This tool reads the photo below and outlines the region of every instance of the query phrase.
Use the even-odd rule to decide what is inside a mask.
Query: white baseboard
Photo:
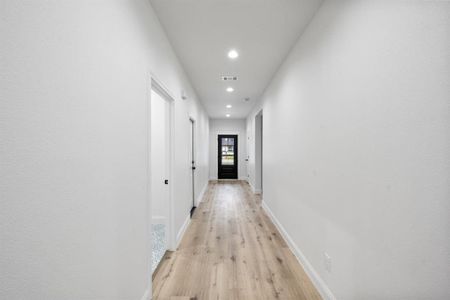
[[[167,218],[164,216],[152,216],[152,224],[163,224],[167,226],[168,225],[167,222]]]
[[[248,180],[247,181],[253,193],[255,193],[255,189],[251,182]]]
[[[190,214],[188,214],[187,217],[184,222],[182,226],[177,234],[176,239],[176,245],[175,249],[177,249],[185,232],[187,228],[190,223],[191,217],[190,219]]]
[[[186,218],[182,226],[177,234],[176,239],[176,245],[175,249],[178,248],[179,245],[189,224],[191,219],[190,214],[186,217]],[[209,180],[204,186],[201,192],[197,198],[196,201],[196,206],[198,206],[200,204],[207,189],[209,184]]]
[[[249,185],[250,185],[251,189],[254,194],[260,194],[262,193],[261,189],[256,189],[248,179],[247,181]]]
[[[149,287],[145,292],[142,298],[140,299],[143,300],[151,300],[152,298],[151,287]]]
[[[281,224],[264,201],[263,200],[262,206],[265,211],[277,228],[293,253],[309,277],[320,294],[324,300],[336,300],[336,298],[331,291],[306,258],[283,227]]]
[[[198,206],[202,201],[205,193],[208,187],[209,183],[209,180],[208,183],[207,181],[201,191],[196,200],[196,206]]]

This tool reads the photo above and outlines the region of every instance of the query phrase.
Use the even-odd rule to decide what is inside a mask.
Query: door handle
[[[193,165],[192,170],[196,170],[196,167],[194,166]]]
[[[165,178],[164,182],[166,185],[170,182],[166,179]]]

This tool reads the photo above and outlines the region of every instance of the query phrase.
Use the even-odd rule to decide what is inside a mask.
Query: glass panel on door
[[[224,165],[234,165],[234,160],[235,162],[234,155],[235,157],[234,148],[234,138],[227,137],[229,138],[222,138],[221,160],[221,164]]]

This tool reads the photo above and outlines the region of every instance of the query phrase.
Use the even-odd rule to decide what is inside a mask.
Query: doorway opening
[[[196,154],[195,133],[195,120],[191,118],[190,119],[190,145],[190,150],[191,172],[191,176],[192,198],[192,206],[190,212],[191,219],[193,215],[196,208],[195,197],[195,190],[196,158]]]
[[[238,179],[238,135],[218,135],[218,179]]]
[[[155,271],[167,250],[173,249],[173,239],[172,212],[173,206],[171,201],[172,197],[171,183],[172,171],[172,139],[173,135],[172,114],[173,98],[162,85],[152,78],[149,108],[149,148],[149,164],[148,168],[149,172],[149,189],[151,220],[149,225],[150,229],[151,261],[151,275]]]
[[[255,117],[255,193],[262,194],[263,190],[263,114],[262,109]]]

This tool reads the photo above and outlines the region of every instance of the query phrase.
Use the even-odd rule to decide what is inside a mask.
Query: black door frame
[[[219,134],[218,137],[218,142],[217,146],[218,154],[218,179],[238,179],[238,135],[236,134]],[[222,165],[222,146],[221,139],[224,138],[234,138],[235,142],[234,143],[234,168],[233,173],[230,174],[233,176],[225,176],[221,173]]]

